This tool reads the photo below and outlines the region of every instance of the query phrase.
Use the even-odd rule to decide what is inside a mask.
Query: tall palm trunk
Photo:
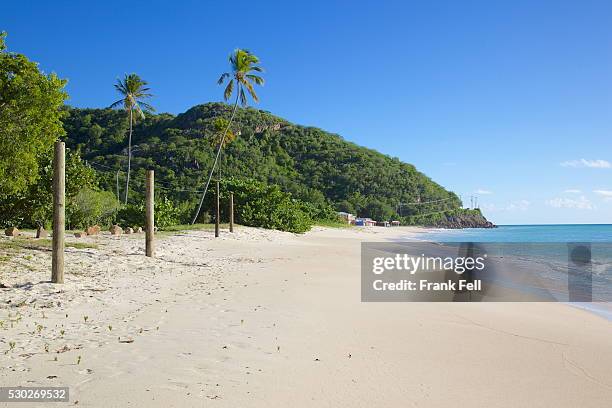
[[[222,177],[222,168],[224,161],[225,155],[224,157],[223,145],[220,145],[222,150],[221,151],[219,159],[218,167],[217,172],[217,179],[220,181]]]
[[[236,98],[230,120],[224,132],[222,137],[221,142],[218,147],[214,162],[211,170],[204,190],[199,203],[198,208],[192,221],[192,225],[195,223],[200,213],[210,182],[215,170],[227,132],[229,130],[237,110],[241,86],[237,80],[237,91]]]
[[[128,141],[128,161],[127,178],[126,183],[125,200],[125,204],[127,204],[128,200],[129,184],[130,180],[131,160],[131,146],[132,142],[133,120],[133,110],[130,106],[129,115],[129,119],[130,125]]]

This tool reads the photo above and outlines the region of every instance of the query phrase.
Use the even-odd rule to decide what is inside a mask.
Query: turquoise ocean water
[[[539,273],[541,268],[535,266],[546,262],[548,269],[558,272],[559,279],[565,279],[567,268],[567,253],[563,253],[566,247],[564,243],[591,243],[593,252],[592,262],[594,277],[593,286],[601,293],[607,293],[605,302],[588,304],[582,303],[573,305],[595,313],[612,321],[612,303],[610,302],[612,290],[612,224],[569,224],[567,225],[503,225],[493,229],[467,229],[457,230],[439,229],[421,233],[408,238],[436,242],[470,242],[493,243],[524,243],[504,248],[507,255],[513,255],[523,258],[529,262],[534,261],[534,273]],[[543,246],[529,243],[559,243],[560,245]],[[545,250],[550,247],[550,251]]]
[[[426,233],[420,234],[419,238],[439,242],[464,242],[468,241],[475,242],[557,242],[561,243],[572,242],[601,242],[612,243],[612,224],[569,224],[567,225],[504,225],[491,229],[471,229],[453,230],[441,229]]]

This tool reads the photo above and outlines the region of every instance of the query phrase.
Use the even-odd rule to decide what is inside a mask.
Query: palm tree
[[[236,49],[229,57],[231,69],[231,73],[226,72],[221,75],[218,81],[219,86],[228,80],[224,93],[224,98],[226,102],[231,98],[235,88],[236,96],[231,116],[220,140],[214,162],[206,184],[197,210],[192,222],[194,225],[199,215],[203,202],[216,166],[223,146],[238,107],[239,101],[243,107],[247,107],[247,92],[255,102],[259,101],[258,97],[254,89],[253,84],[264,85],[264,79],[253,72],[263,72],[262,68],[258,66],[259,58],[247,50],[240,49]]]
[[[145,113],[150,113],[154,112],[154,108],[150,105],[144,102],[143,99],[149,98],[153,95],[147,92],[151,89],[147,87],[147,82],[143,80],[136,74],[126,74],[123,80],[117,78],[117,83],[114,85],[116,90],[122,95],[122,99],[115,102],[111,105],[111,109],[120,107],[126,110],[129,114],[128,158],[127,175],[125,197],[125,204],[127,204],[128,199],[131,165],[132,141],[133,125],[135,121],[134,111],[138,117],[143,118]]]
[[[230,129],[226,131],[228,127],[229,121],[222,117],[218,117],[213,121],[213,125],[214,133],[210,139],[210,143],[213,147],[218,148],[220,144],[224,148],[236,139],[237,135]]]

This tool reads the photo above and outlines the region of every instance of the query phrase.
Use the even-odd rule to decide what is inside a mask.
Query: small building
[[[372,227],[376,226],[376,221],[370,218],[361,218],[363,221],[363,225],[367,227]]]
[[[376,226],[377,222],[373,220],[370,218],[357,218],[355,221],[355,225],[362,226]]]
[[[378,221],[376,224],[377,226],[388,227],[390,226],[390,223],[387,221]]]
[[[400,226],[400,221],[394,220],[391,221],[391,226]]]
[[[356,216],[352,214],[345,212],[337,212],[338,216],[348,224],[351,225],[351,224],[355,224]]]

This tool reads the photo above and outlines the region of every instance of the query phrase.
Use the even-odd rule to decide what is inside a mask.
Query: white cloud
[[[563,191],[565,192],[563,193],[576,194],[580,194],[582,191],[578,189],[567,189]]]
[[[513,201],[505,208],[509,211],[526,211],[529,207],[531,203],[529,201],[525,200],[520,200],[516,201]]]
[[[594,190],[593,192],[599,195],[607,197],[612,197],[612,190]]]
[[[605,201],[612,201],[612,190],[594,190],[593,192],[598,195],[603,197]]]
[[[587,210],[591,210],[595,208],[595,207],[585,196],[581,196],[577,199],[563,198],[560,197],[549,200],[545,203],[548,205],[555,208],[570,208]]]
[[[481,208],[485,211],[496,212],[507,212],[524,211],[528,210],[528,209],[531,204],[528,200],[519,200],[517,201],[513,201],[507,204],[502,205],[490,204],[483,204]]]
[[[560,165],[564,167],[572,167],[576,168],[580,167],[595,168],[612,168],[612,164],[608,161],[600,159],[594,160],[588,160],[583,158],[579,160],[573,160],[562,162]]]
[[[487,195],[493,194],[493,192],[485,189],[477,189],[474,194]]]

